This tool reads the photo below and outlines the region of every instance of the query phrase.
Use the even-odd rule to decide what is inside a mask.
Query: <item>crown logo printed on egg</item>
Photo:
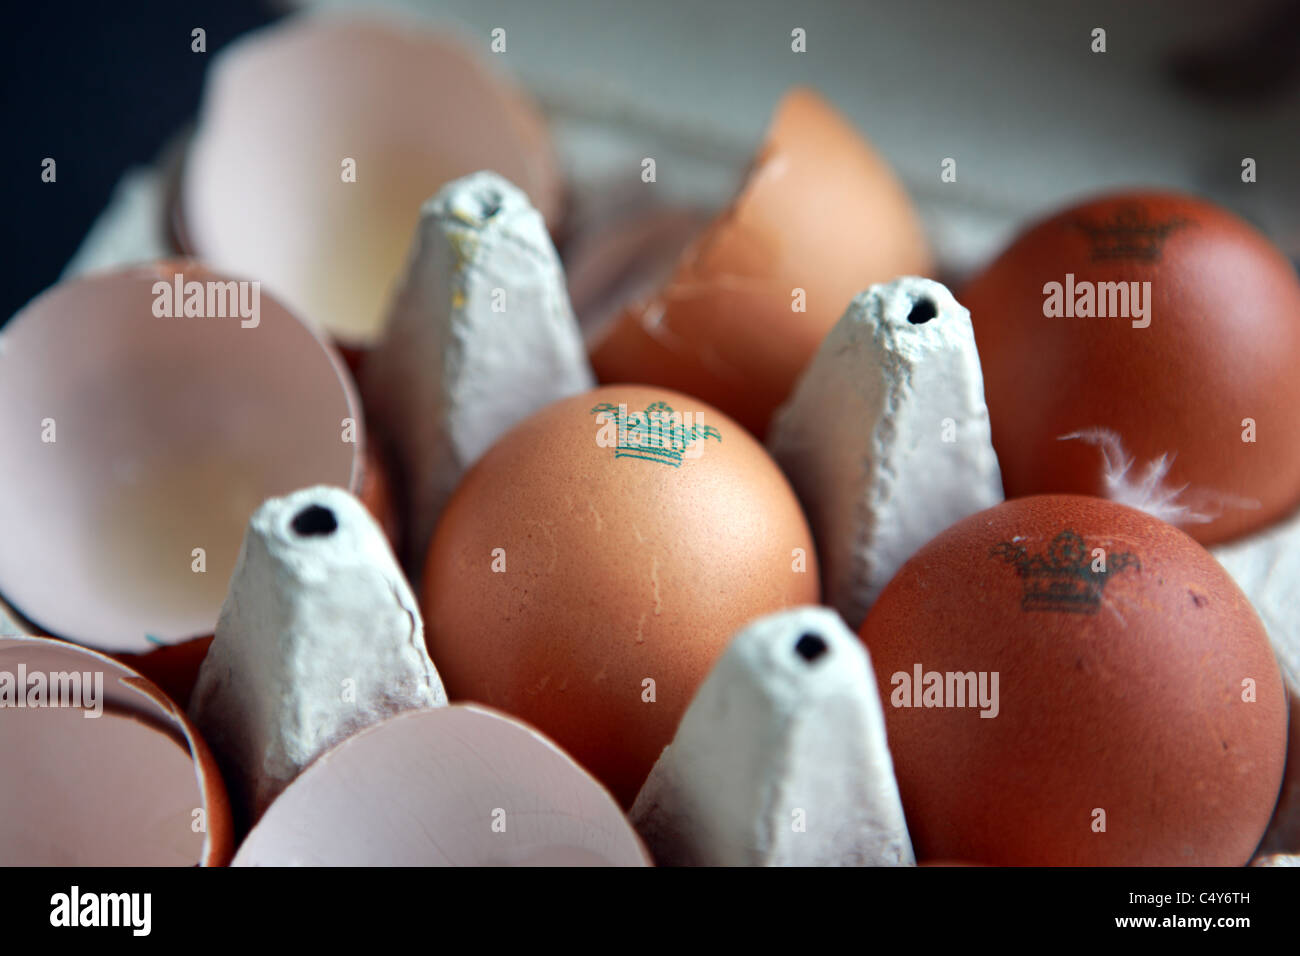
[[[602,423],[613,422],[617,427],[617,439],[611,443],[605,443],[598,435],[598,443],[602,445],[613,444],[616,458],[635,458],[662,463],[675,468],[680,467],[689,450],[699,442],[711,439],[722,441],[722,435],[714,426],[684,423],[682,414],[663,401],[655,401],[642,412],[629,412],[626,404],[598,403],[590,412],[604,417],[597,420]]]
[[[1025,590],[1021,605],[1023,611],[1048,611],[1091,614],[1099,610],[1103,589],[1111,577],[1129,568],[1142,569],[1138,556],[1128,552],[1107,556],[1102,570],[1094,570],[1089,556],[1090,552],[1081,536],[1068,528],[1054,538],[1046,555],[1030,555],[1027,549],[1016,540],[999,543],[990,550],[990,556],[999,557],[1016,568],[1018,574],[1024,581]]]
[[[1100,222],[1078,219],[1073,225],[1088,236],[1092,246],[1091,258],[1093,262],[1130,259],[1148,262],[1159,262],[1162,256],[1164,243],[1173,232],[1193,224],[1191,220],[1180,217],[1172,217],[1162,222],[1151,221],[1144,207],[1137,205],[1126,205],[1107,220]]]

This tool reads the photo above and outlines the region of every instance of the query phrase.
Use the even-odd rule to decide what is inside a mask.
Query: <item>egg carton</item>
[[[804,501],[832,568],[826,601],[838,610],[798,609],[756,622],[736,637],[697,694],[629,815],[659,863],[898,865],[914,862],[885,740],[881,707],[869,658],[845,623],[856,624],[904,559],[945,526],[1002,498],[968,317],[943,286],[923,280],[903,280],[859,296],[778,418],[769,445]],[[336,489],[314,489],[263,506],[255,517],[195,705],[195,721],[220,739],[224,725],[247,752],[220,758],[236,768],[236,829],[258,820],[235,862],[396,862],[409,852],[411,862],[647,862],[651,859],[607,794],[552,743],[503,715],[465,706],[449,707],[424,647],[418,609],[365,511]],[[569,293],[583,330],[591,335],[611,320],[619,304],[659,285],[683,247],[731,199],[753,149],[593,95],[589,101],[543,101],[573,190],[561,243]],[[349,534],[372,542],[360,563],[394,607],[391,656],[349,665],[360,676],[401,674],[404,691],[366,714],[332,694],[312,712],[312,685],[258,666],[247,620],[276,621],[277,632],[307,660],[347,652],[339,632],[311,614],[322,593],[340,593],[356,608],[387,606],[372,591],[331,582],[319,557],[304,584],[298,539],[283,529],[311,506],[326,508]],[[540,803],[520,811],[520,795],[503,789],[490,817],[508,834],[518,817],[550,809],[569,827],[514,842],[470,839],[452,849],[394,832],[379,842],[344,835],[329,849],[311,843],[291,824],[307,815],[339,822],[377,818],[386,795],[364,790],[340,795],[339,777],[382,774],[415,734],[442,741],[481,733],[482,750],[450,744],[399,778],[413,808],[433,804],[419,795],[451,790],[468,796],[439,818],[423,820],[428,834],[470,834],[480,824],[482,794],[503,777],[473,769],[483,763],[530,767],[548,785]],[[135,263],[169,259],[177,253],[176,186],[189,134],[183,132],[154,167],[128,171],[63,275],[68,278]],[[1289,584],[1300,572],[1299,515],[1246,540],[1212,550],[1260,612],[1290,687],[1293,726],[1300,694],[1300,598]],[[445,461],[470,462],[509,424],[459,401],[483,383],[438,382],[439,395],[386,395],[381,375],[369,388],[374,404],[410,409],[432,400],[442,411],[403,464],[438,494],[422,505],[425,536],[464,468],[441,466],[426,453],[470,431],[476,439]],[[919,205],[939,251],[940,275],[962,278],[1000,246],[1014,227],[1014,211],[960,204],[920,187]],[[393,313],[429,314],[430,303],[449,301],[438,245],[448,245],[448,211],[485,191],[525,205],[508,184],[479,178],[425,207],[418,247]],[[547,321],[527,351],[555,357],[525,388],[537,404],[591,384],[563,310]],[[967,456],[956,469],[904,453],[921,420],[938,408],[962,407]],[[1300,848],[1300,756],[1293,736],[1282,797],[1259,854],[1277,864]],[[518,385],[521,362],[472,309],[440,318],[484,343],[479,375]],[[871,331],[901,329],[915,336],[883,346],[896,355],[924,354],[917,382],[895,369],[864,385],[862,367],[881,367]],[[299,685],[309,722],[295,727],[242,695],[267,695],[266,681]],[[897,503],[880,483],[937,474],[947,482],[924,509]],[[796,839],[783,810],[792,805],[845,822],[834,840]],[[627,170],[638,166],[648,137],[661,164],[681,171],[664,190],[627,185]],[[897,450],[862,448],[871,428],[819,435],[850,420],[883,424],[896,435]],[[263,541],[267,567],[290,582],[270,588],[253,571],[250,547]],[[220,863],[231,829],[209,826],[203,860]],[[946,321],[906,328],[908,312],[924,298]],[[31,633],[32,627],[0,605],[0,633]],[[533,218],[523,242],[543,251],[550,245]],[[847,507],[866,501],[866,520],[838,521]],[[854,409],[831,423],[814,411],[829,405]],[[429,354],[439,343],[413,341],[392,350]],[[538,282],[567,282],[558,265]],[[220,819],[221,799],[205,803],[210,818]],[[207,757],[192,746],[202,780]],[[345,534],[329,547],[355,550]],[[400,855],[380,859],[376,845]]]

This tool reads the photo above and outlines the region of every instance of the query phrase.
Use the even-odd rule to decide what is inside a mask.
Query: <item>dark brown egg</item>
[[[917,856],[1004,865],[1245,865],[1264,832],[1279,791],[1287,737],[1285,692],[1274,655],[1255,611],[1215,559],[1186,534],[1141,512],[1095,498],[1040,495],[1007,502],[958,522],[919,551],[887,586],[861,629],[877,673],[900,793]]]
[[[961,300],[970,309],[982,362],[993,436],[1008,497],[1045,493],[1095,494],[1148,508],[1208,545],[1266,526],[1300,505],[1300,373],[1300,284],[1290,263],[1255,228],[1208,202],[1176,194],[1134,193],[1107,197],[1074,207],[1028,230],[962,293]],[[1144,488],[1148,465],[1166,456],[1168,470],[1153,487]]]

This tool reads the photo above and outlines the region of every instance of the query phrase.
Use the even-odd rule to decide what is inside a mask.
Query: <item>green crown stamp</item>
[[[688,424],[681,413],[662,401],[656,401],[642,412],[630,412],[626,404],[599,403],[590,412],[604,417],[597,422],[616,430],[612,441],[605,436],[603,428],[596,441],[603,447],[615,447],[615,458],[634,458],[662,463],[675,468],[680,467],[685,457],[694,457],[690,451],[700,442],[712,439],[721,442],[722,436],[715,427],[701,424]]]

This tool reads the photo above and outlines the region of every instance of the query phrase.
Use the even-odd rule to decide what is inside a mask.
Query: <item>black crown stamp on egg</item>
[[[698,457],[702,452],[701,442],[711,439],[721,442],[722,436],[716,427],[688,422],[691,414],[676,411],[664,401],[655,401],[643,412],[629,412],[626,404],[598,403],[590,412],[599,416],[597,422],[603,426],[597,436],[598,447],[614,447],[616,458],[635,458],[662,463],[676,468],[681,466],[683,459]]]
[[[1172,217],[1163,221],[1152,221],[1143,206],[1134,204],[1121,207],[1109,219],[1102,221],[1076,220],[1074,226],[1088,236],[1092,247],[1091,261],[1132,260],[1157,263],[1162,257],[1164,243],[1174,231],[1193,225],[1193,221],[1180,217]]]
[[[1129,552],[1107,555],[1099,549],[1091,553],[1080,535],[1067,528],[1054,538],[1046,555],[1030,555],[1027,548],[1016,539],[999,543],[990,550],[990,556],[999,557],[1016,568],[1018,574],[1024,581],[1024,594],[1021,604],[1022,610],[1093,614],[1099,609],[1103,590],[1111,577],[1129,568],[1142,569],[1137,556]]]

